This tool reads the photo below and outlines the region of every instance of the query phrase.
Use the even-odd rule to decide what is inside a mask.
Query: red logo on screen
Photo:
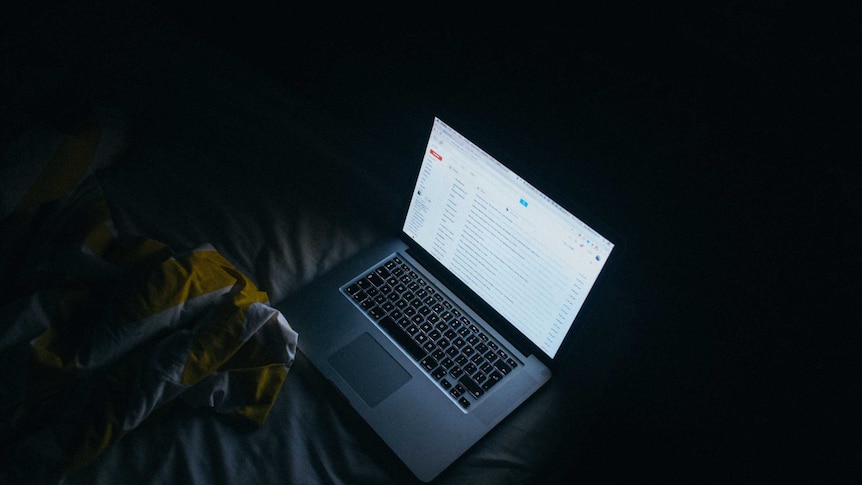
[[[437,153],[432,149],[430,151],[431,155],[432,155],[439,160],[442,161],[442,155],[441,155]]]

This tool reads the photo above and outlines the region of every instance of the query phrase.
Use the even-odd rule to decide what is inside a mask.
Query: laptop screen
[[[402,230],[551,358],[555,356],[615,245],[436,117]]]

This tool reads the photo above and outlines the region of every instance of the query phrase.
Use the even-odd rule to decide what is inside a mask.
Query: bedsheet
[[[32,78],[61,64],[61,78],[71,78],[79,97],[70,109],[88,106],[103,132],[123,133],[121,137],[101,137],[95,151],[110,159],[82,173],[96,184],[111,219],[108,237],[123,241],[156,241],[159,248],[169,248],[174,259],[159,257],[159,263],[190,257],[202,247],[249,290],[264,292],[275,303],[387,232],[392,205],[351,147],[344,122],[241,61],[180,32],[147,9],[123,4],[89,11],[78,5],[46,20],[42,27],[54,31],[49,43],[36,29],[23,36],[33,59]],[[25,455],[6,476],[45,483],[345,483],[413,483],[417,481],[302,355],[302,335],[297,335],[295,354],[282,354],[281,367],[291,366],[278,391],[261,400],[269,406],[262,424],[239,424],[229,415],[182,403],[152,414],[85,465],[62,475],[44,475],[39,461]],[[436,483],[554,483],[566,465],[554,462],[562,450],[581,446],[573,437],[586,431],[609,370],[598,365],[590,357],[625,343],[625,335],[612,333],[592,346],[439,478]],[[264,328],[291,349],[289,326],[258,301]],[[222,394],[212,385],[200,391],[209,407],[219,409],[216,397]],[[48,85],[44,97],[62,101],[69,91]],[[53,152],[54,147],[29,152],[31,156]],[[626,305],[615,305],[612,311],[628,312]],[[16,386],[4,379],[3,391]],[[72,28],[77,21],[88,34]]]

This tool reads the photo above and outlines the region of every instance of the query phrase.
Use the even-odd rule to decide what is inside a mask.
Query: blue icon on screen
[[[520,204],[524,206],[525,207],[529,206],[528,205],[527,201],[523,200],[525,199],[520,199]]]

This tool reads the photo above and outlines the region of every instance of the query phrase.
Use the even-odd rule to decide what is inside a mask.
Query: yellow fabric
[[[252,282],[239,272],[231,271],[236,277],[236,285],[240,290],[232,296],[231,301],[216,308],[214,317],[208,321],[198,331],[190,349],[182,377],[182,382],[189,385],[198,381],[204,376],[221,367],[236,351],[241,345],[243,341],[240,337],[246,319],[245,314],[252,303],[265,303],[268,299],[266,294],[258,290]],[[205,256],[212,262],[224,269],[230,268],[226,261],[216,253],[209,253]]]
[[[28,308],[17,317],[38,334],[27,333],[24,350],[30,350],[25,381],[2,424],[24,434],[29,429],[53,429],[56,448],[49,446],[48,461],[64,472],[86,465],[111,445],[153,415],[168,412],[179,401],[191,406],[208,406],[218,412],[260,425],[265,421],[283,385],[296,348],[296,335],[278,312],[266,306],[269,297],[219,253],[207,246],[177,257],[166,244],[150,239],[120,239],[114,229],[109,205],[87,177],[99,148],[100,132],[97,128],[80,135],[63,137],[57,150],[9,216],[0,221],[0,270],[19,296],[31,291]]]
[[[122,311],[121,319],[126,322],[133,322],[175,306],[199,296],[221,289],[233,286],[237,281],[232,275],[224,271],[223,266],[219,264],[212,264],[213,260],[226,263],[215,251],[194,252],[186,259],[170,259],[161,264],[158,270],[150,274],[138,283],[137,290]]]
[[[267,295],[214,250],[202,250],[180,257],[167,259],[149,271],[126,301],[115,301],[114,306],[128,310],[119,316],[120,326],[132,326],[151,321],[146,318],[197,296],[228,287],[232,290],[225,299],[207,308],[205,315],[180,327],[192,335],[178,334],[177,342],[189,342],[177,348],[185,349],[185,364],[175,381],[170,376],[170,363],[179,356],[173,353],[164,354],[168,367],[156,375],[164,374],[168,388],[179,392],[219,373],[230,374],[229,393],[242,404],[230,410],[230,414],[258,425],[264,423],[287,377],[288,369],[283,360],[267,351],[258,341],[244,337],[249,320],[249,308],[254,304],[267,303]],[[143,346],[114,366],[104,381],[97,385],[87,405],[87,417],[65,443],[65,455],[59,463],[60,471],[69,472],[87,464],[137,425],[137,420],[129,427],[129,416],[139,412],[138,407],[125,401],[136,399],[136,393],[148,397],[135,384],[138,375],[151,373],[152,359],[145,358],[152,349]],[[34,375],[42,376],[50,387],[41,389],[40,398],[47,399],[74,385],[77,378],[76,355],[61,336],[69,329],[54,325],[33,343]],[[159,399],[164,397],[155,395],[144,399]],[[151,409],[144,406],[146,412],[155,412],[157,408]],[[141,320],[128,320],[137,314]]]
[[[175,257],[164,243],[146,239],[119,241],[112,230],[109,210],[103,199],[97,199],[81,206],[79,212],[66,220],[67,228],[57,236],[67,245],[81,248],[86,256],[117,268],[119,277],[113,284],[68,280],[58,282],[56,306],[51,307],[47,329],[31,341],[31,359],[25,400],[16,412],[14,425],[42,427],[65,417],[75,420],[76,426],[62,425],[59,437],[63,455],[55,458],[58,470],[68,472],[84,466],[151,415],[169,411],[179,398],[191,406],[209,406],[232,417],[262,425],[284,384],[297,339],[278,312],[266,306],[269,297],[214,249],[206,247]],[[273,355],[260,339],[288,336],[281,344],[285,355]],[[268,337],[259,337],[259,332],[270,327]],[[52,415],[51,409],[62,409],[66,414]]]
[[[131,272],[136,272],[143,269],[154,267],[174,254],[166,244],[150,239],[137,239],[135,240],[127,241],[120,245],[114,245],[107,249],[102,255],[106,261],[124,270]]]
[[[249,396],[248,404],[237,409],[233,413],[259,426],[263,425],[272,407],[287,376],[287,370],[283,365],[271,364],[263,367],[239,370],[234,373],[236,380],[240,382],[243,388],[243,394]]]

